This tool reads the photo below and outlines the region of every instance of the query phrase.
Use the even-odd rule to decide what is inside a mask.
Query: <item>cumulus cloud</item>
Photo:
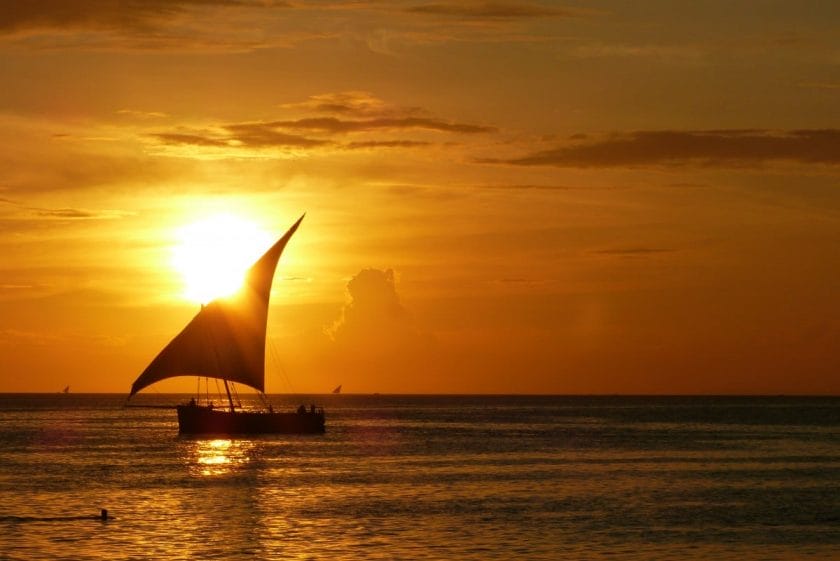
[[[593,167],[627,167],[653,165],[680,165],[690,163],[704,165],[745,166],[786,162],[835,165],[840,164],[840,129],[811,129],[807,130],[777,131],[773,130],[641,131],[614,134],[595,139],[587,137],[558,147],[508,159],[482,159],[486,163],[503,163],[521,166]]]
[[[418,339],[418,334],[407,311],[403,306],[397,293],[393,269],[383,270],[368,268],[359,272],[347,283],[348,301],[343,309],[341,318],[327,331],[337,343],[377,345],[384,351],[392,350],[397,347],[413,344]]]

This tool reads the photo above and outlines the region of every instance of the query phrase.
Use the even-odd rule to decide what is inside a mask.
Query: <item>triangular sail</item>
[[[206,305],[174,339],[161,351],[132,385],[130,396],[154,383],[168,378],[187,375],[194,375],[239,382],[264,392],[265,343],[269,298],[275,270],[282,251],[302,220],[303,216],[249,269],[243,288],[233,297],[217,299]]]

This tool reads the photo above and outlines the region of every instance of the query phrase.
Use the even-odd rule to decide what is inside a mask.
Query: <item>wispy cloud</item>
[[[840,129],[811,129],[806,130],[778,131],[774,130],[640,131],[613,134],[597,138],[585,138],[550,149],[506,159],[481,159],[486,163],[503,163],[522,166],[593,167],[622,167],[695,164],[701,165],[748,166],[786,162],[835,165],[840,164]]]
[[[89,210],[73,208],[46,208],[30,207],[29,210],[35,213],[37,216],[49,218],[94,220],[111,219],[117,219],[133,214],[124,211],[116,210]]]
[[[130,109],[122,109],[117,111],[117,114],[138,118],[145,119],[156,119],[168,117],[167,113],[156,111],[145,111]]]
[[[544,4],[524,2],[496,1],[486,1],[484,2],[449,2],[420,4],[406,9],[410,13],[458,18],[483,19],[507,19],[553,17],[578,17],[586,13],[582,10],[571,8],[564,8]]]
[[[275,146],[286,147],[305,147],[322,146],[328,142],[324,140],[314,139],[287,133],[282,131],[283,127],[279,127],[270,123],[241,123],[227,125],[223,127],[230,136],[230,142],[234,145],[259,148]]]
[[[50,29],[63,30],[78,29],[137,31],[150,31],[160,26],[162,22],[194,9],[218,7],[286,7],[288,3],[279,1],[219,0],[136,0],[129,2],[121,0],[84,0],[80,1],[58,0],[40,0],[36,2],[0,2],[0,31],[5,33],[29,29]]]
[[[163,144],[176,145],[188,145],[213,148],[306,148],[325,145],[327,141],[308,138],[301,136],[284,133],[269,124],[261,123],[242,123],[222,126],[219,131],[212,131],[204,129],[182,129],[184,132],[163,132],[150,135]]]
[[[657,59],[661,61],[671,61],[683,63],[700,61],[708,54],[710,49],[709,45],[687,44],[683,45],[653,44],[615,44],[595,42],[592,42],[570,47],[568,51],[570,55],[578,58],[589,59],[613,58],[622,59],[626,58],[649,59]]]
[[[258,16],[275,11],[286,11],[291,4],[278,0],[133,0],[129,2],[121,0],[40,0],[36,2],[0,2],[0,39],[18,40],[23,45],[40,48],[122,48],[148,50],[177,48],[215,50],[222,49],[249,49],[263,46],[267,41],[253,34],[247,25],[240,25],[239,19],[260,20]],[[275,38],[274,43],[280,43],[287,38]],[[225,21],[226,25],[220,29],[219,21]]]
[[[76,344],[87,344],[111,347],[123,347],[126,341],[125,337],[96,335],[84,335],[76,333],[37,332],[14,329],[1,329],[0,334],[0,346],[27,346],[44,347],[61,342]],[[4,286],[0,286],[0,291],[8,288]]]
[[[823,90],[840,90],[840,82],[800,82],[796,86],[803,88]]]
[[[612,248],[596,250],[593,253],[604,255],[627,257],[645,256],[649,255],[673,252],[675,250],[666,248],[654,247],[627,247],[623,248]]]
[[[156,133],[151,136],[165,144],[202,146],[207,147],[227,147],[231,146],[232,139],[228,137],[222,136],[209,132],[197,131],[193,132]]]
[[[360,120],[345,120],[329,117],[324,118],[309,118],[292,121],[279,121],[269,124],[269,126],[290,129],[299,129],[335,133],[367,132],[377,130],[423,129],[437,131],[470,134],[495,132],[497,128],[490,126],[478,125],[453,122],[429,118],[410,117],[398,118],[384,118]]]
[[[516,191],[566,191],[580,189],[582,187],[576,187],[560,185],[546,184],[489,184],[480,186],[481,189],[503,190]]]
[[[399,117],[417,117],[428,116],[428,111],[419,107],[410,107],[391,105],[369,92],[363,91],[342,91],[313,95],[303,102],[280,104],[281,109],[318,114],[337,115],[347,118],[365,119],[370,118]]]
[[[374,140],[370,141],[351,142],[345,145],[345,148],[350,149],[388,148],[412,148],[429,146],[432,143],[424,141],[404,140],[395,140],[391,141],[387,140],[382,140],[378,141]]]
[[[231,149],[256,149],[275,148],[304,149],[330,147],[349,149],[392,148],[415,148],[433,145],[433,141],[423,138],[404,138],[404,133],[414,130],[418,133],[471,135],[492,133],[498,130],[492,126],[454,121],[419,115],[429,113],[420,108],[401,108],[390,106],[369,94],[352,92],[345,94],[328,94],[314,97],[303,103],[281,106],[287,109],[317,113],[317,115],[291,119],[260,122],[230,123],[208,128],[182,128],[154,133],[150,136],[162,144]],[[336,113],[342,116],[326,115],[322,113]]]
[[[79,209],[67,208],[62,208],[60,209],[35,209],[36,214],[40,216],[60,218],[79,219],[88,219],[97,217],[96,213]]]
[[[0,203],[11,206],[12,216],[16,215],[30,219],[33,215],[42,218],[70,219],[74,220],[79,219],[85,220],[96,219],[113,219],[120,218],[133,214],[125,211],[111,209],[93,210],[66,207],[62,208],[53,208],[34,206],[29,206],[19,201],[6,198],[0,198]]]
[[[111,50],[152,51],[246,52],[266,48],[293,47],[307,41],[345,39],[350,42],[361,41],[377,52],[392,54],[407,45],[467,41],[493,42],[501,40],[528,42],[543,40],[539,34],[521,28],[548,18],[571,18],[591,16],[595,10],[556,6],[549,2],[516,2],[508,0],[477,2],[397,2],[242,0],[40,0],[36,2],[0,2],[0,41],[31,49]]]

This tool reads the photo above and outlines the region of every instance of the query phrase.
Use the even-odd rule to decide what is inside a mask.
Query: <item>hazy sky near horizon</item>
[[[306,211],[307,215],[278,267],[268,333],[280,366],[268,376],[267,391],[327,392],[340,383],[348,392],[573,393],[840,393],[840,3],[814,1],[641,1],[539,2],[180,0],[48,0],[0,6],[0,391],[124,391],[166,342],[195,314],[172,256],[184,227],[222,213],[250,222],[276,238]],[[192,381],[160,387],[190,390]]]

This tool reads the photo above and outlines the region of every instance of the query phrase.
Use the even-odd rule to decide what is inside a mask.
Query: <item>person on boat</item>
[[[313,404],[311,404],[310,407],[310,413],[314,414],[316,411],[316,406]]]
[[[304,414],[306,413],[306,409],[305,405],[301,404],[297,410],[297,413],[300,414]]]
[[[195,407],[196,405],[196,401],[194,397],[192,397],[189,402],[189,406],[191,407]]]

